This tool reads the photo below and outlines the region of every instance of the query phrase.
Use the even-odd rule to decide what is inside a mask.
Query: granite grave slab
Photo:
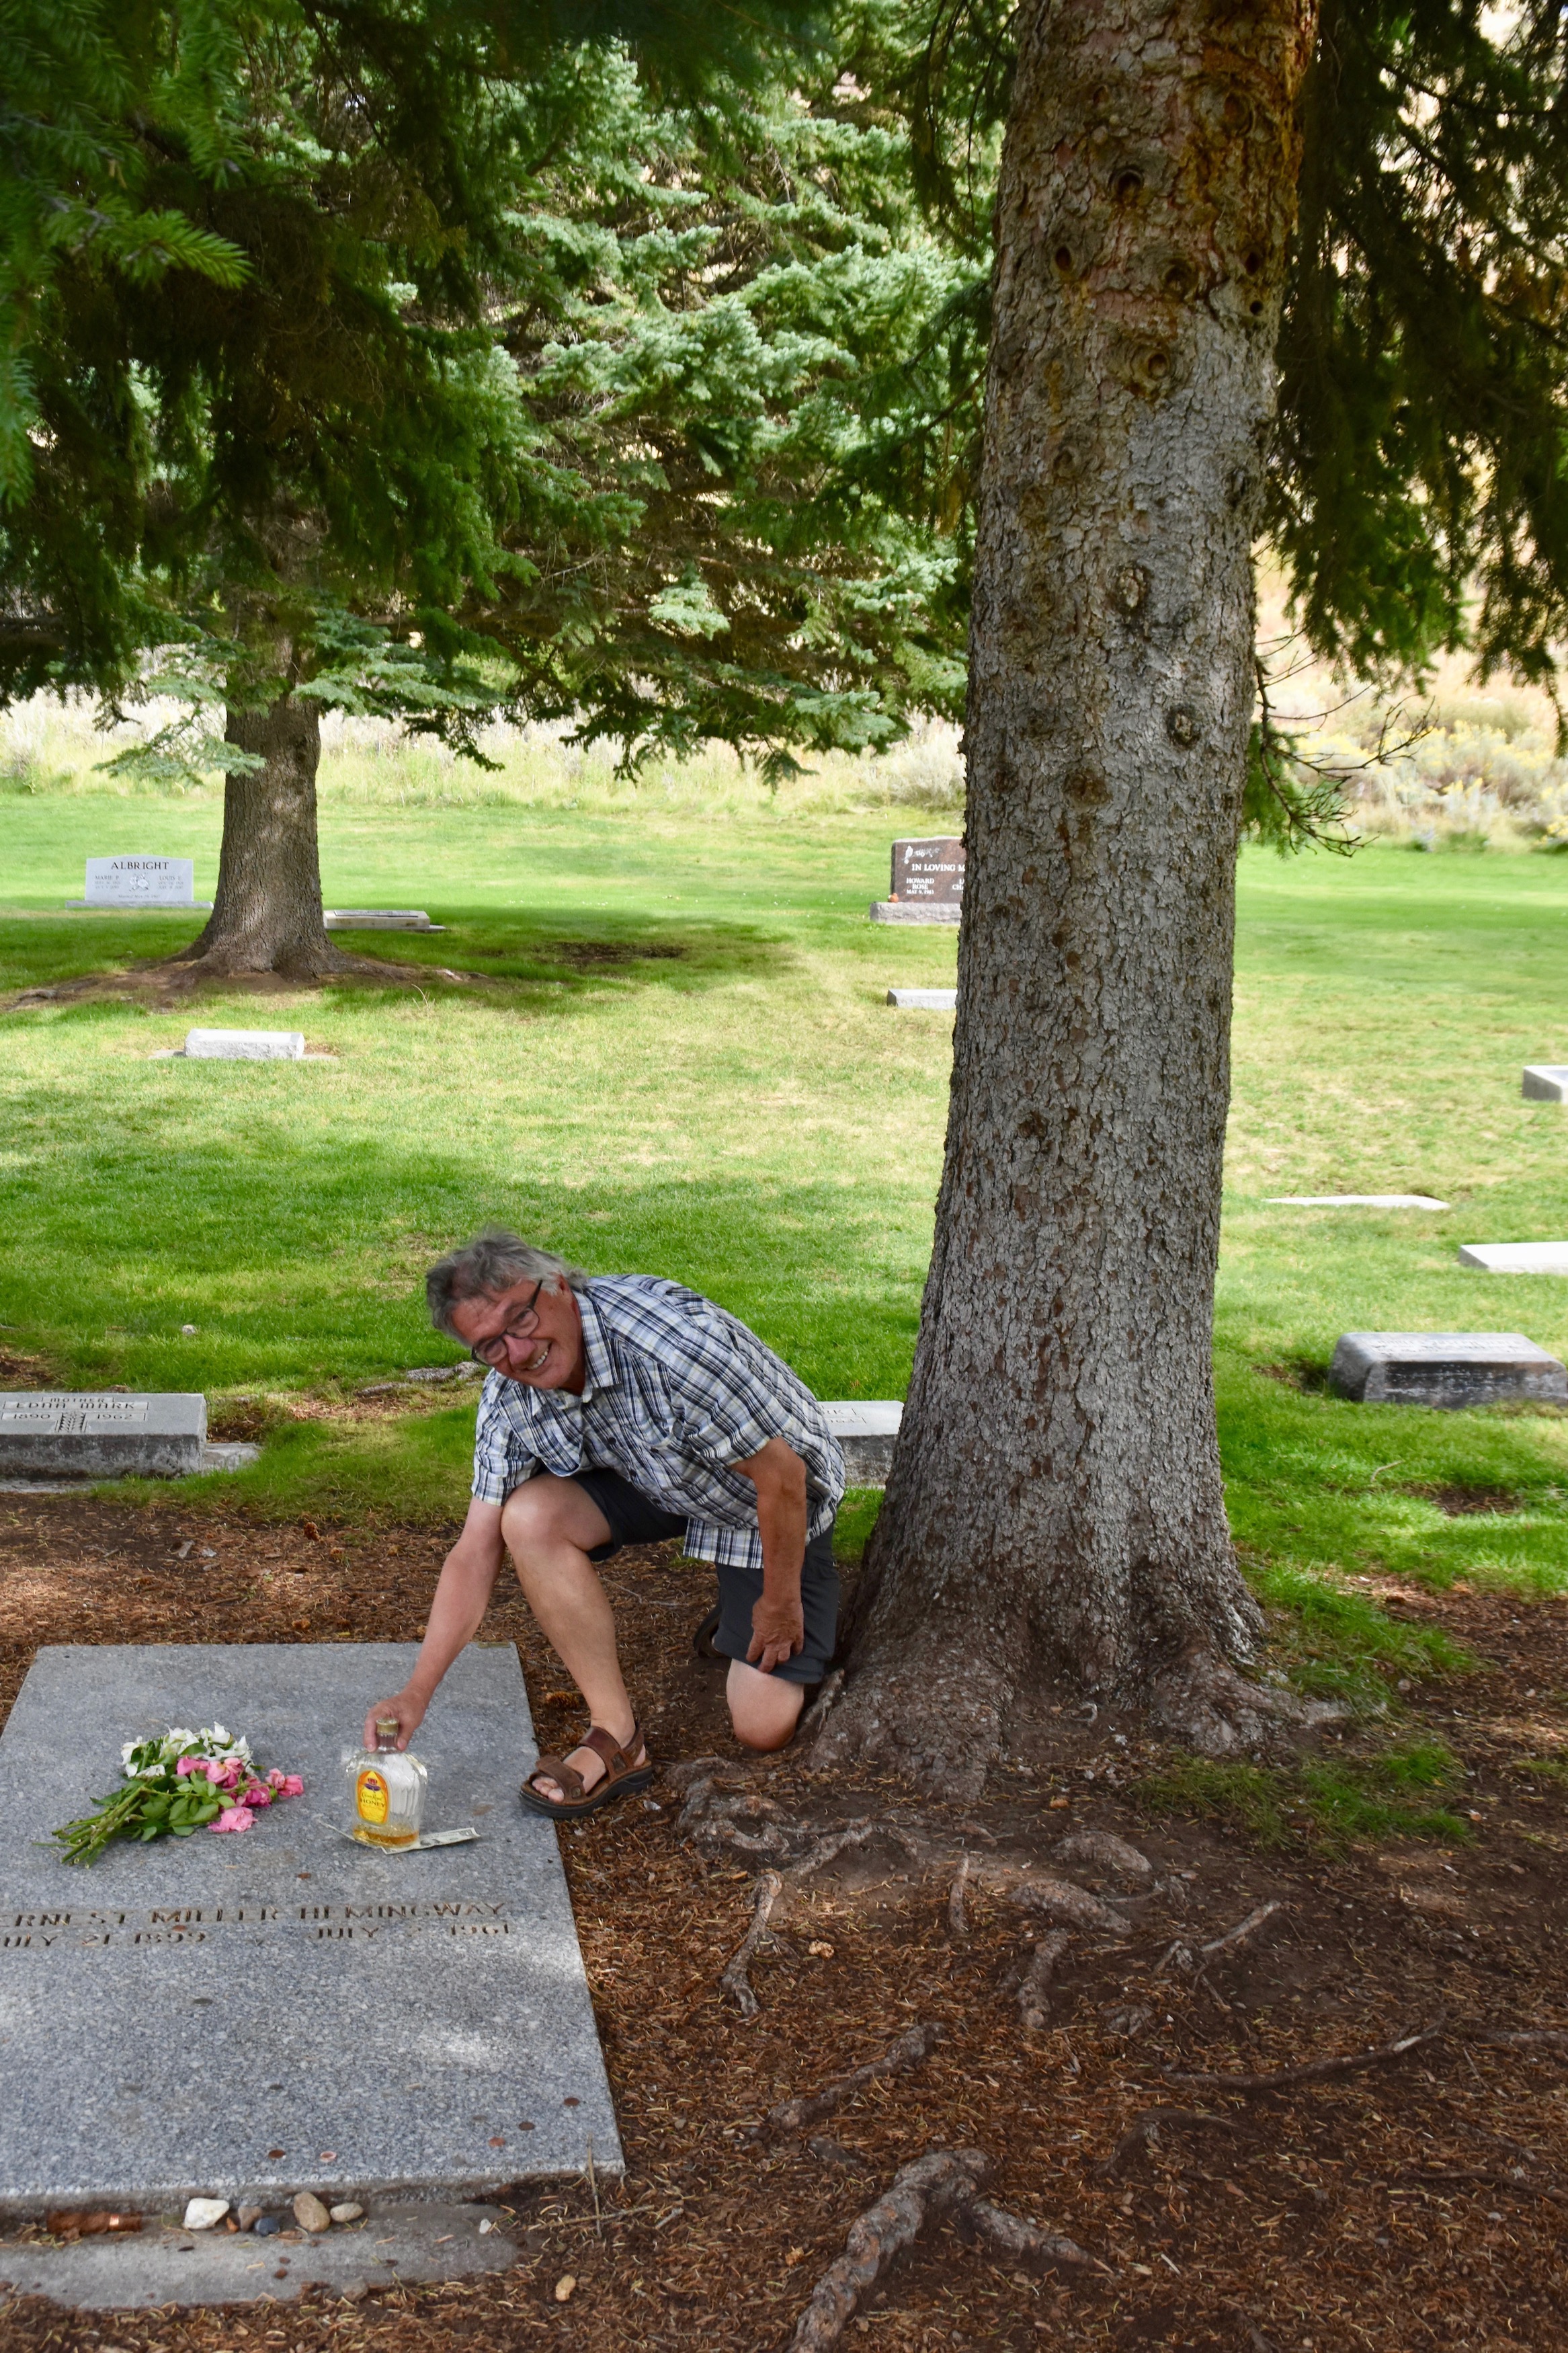
[[[198,2193],[276,2207],[303,2188],[333,2201],[395,2196],[473,2198],[510,2181],[622,2169],[620,2144],[553,1826],[521,1810],[516,1789],[537,1753],[515,1647],[472,1644],[447,1677],[416,1742],[431,1773],[426,1828],[477,1827],[476,1842],[393,1854],[358,1846],[347,1834],[343,1750],[357,1746],[365,1705],[405,1681],[416,1645],[59,1646],[39,1650],[0,1742],[0,2213],[16,2218],[70,2206],[166,2212]],[[39,1842],[114,1780],[122,1740],[215,1719],[250,1736],[259,1761],[302,1773],[306,1792],[244,1833],[116,1846],[89,1870],[74,1870]]]
[[[1408,1193],[1346,1194],[1322,1196],[1268,1197],[1268,1205],[1338,1208],[1366,1208],[1381,1209],[1408,1209],[1444,1211],[1449,1208],[1448,1204],[1433,1197]]]
[[[884,1486],[891,1465],[893,1446],[901,1423],[902,1403],[895,1400],[823,1401],[822,1409],[844,1455],[849,1485],[870,1487]]]
[[[10,1391],[0,1393],[0,1474],[9,1478],[67,1476],[79,1479],[189,1474],[201,1471],[206,1439],[206,1405],[202,1393],[143,1394],[130,1392]]]
[[[1458,1250],[1458,1263],[1497,1273],[1540,1273],[1561,1276],[1568,1274],[1568,1241],[1540,1241],[1534,1242],[1463,1245]]]
[[[403,910],[342,909],[322,911],[326,928],[444,932],[447,927],[433,923],[426,910]]]
[[[1330,1368],[1331,1387],[1355,1401],[1459,1409],[1513,1399],[1568,1404],[1568,1373],[1562,1362],[1522,1335],[1514,1333],[1409,1334],[1361,1332],[1343,1335],[1338,1342]]]
[[[120,909],[210,907],[211,902],[194,900],[194,860],[148,856],[89,858],[85,861],[84,899],[67,902],[71,907]]]
[[[259,1060],[304,1059],[305,1050],[304,1033],[287,1031],[252,1031],[219,1029],[193,1029],[187,1032],[184,1050],[185,1058]]]
[[[894,841],[892,846],[889,895],[887,901],[871,902],[871,920],[881,923],[957,923],[961,916],[966,854],[962,838],[942,837]]]
[[[956,1008],[956,988],[893,987],[888,990],[886,1003],[898,1008],[954,1011]]]

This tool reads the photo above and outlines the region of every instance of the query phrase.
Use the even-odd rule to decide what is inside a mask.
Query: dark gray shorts
[[[839,1586],[832,1549],[832,1525],[807,1544],[803,1567],[802,1597],[805,1633],[804,1649],[772,1671],[780,1680],[805,1685],[817,1684],[826,1677],[835,1647]],[[574,1474],[575,1482],[594,1502],[612,1529],[611,1541],[589,1554],[595,1562],[605,1561],[625,1546],[655,1543],[685,1536],[686,1515],[668,1512],[616,1472],[606,1469],[584,1469]],[[752,1636],[751,1610],[763,1590],[762,1570],[715,1564],[721,1617],[713,1645],[723,1656],[744,1662]]]

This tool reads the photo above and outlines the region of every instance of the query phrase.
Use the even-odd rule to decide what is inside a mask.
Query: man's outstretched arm
[[[502,1560],[501,1505],[472,1499],[463,1529],[445,1561],[429,1611],[426,1630],[413,1672],[400,1694],[373,1704],[365,1719],[364,1746],[374,1747],[376,1718],[398,1717],[398,1749],[406,1748],[444,1675],[482,1623]]]
[[[749,1479],[756,1489],[758,1521],[763,1556],[763,1592],[752,1610],[752,1634],[746,1661],[767,1673],[804,1648],[802,1577],[808,1526],[806,1465],[784,1439],[774,1437],[754,1456],[731,1466]]]

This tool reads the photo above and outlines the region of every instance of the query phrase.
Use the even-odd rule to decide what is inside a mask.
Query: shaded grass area
[[[1296,1767],[1274,1767],[1190,1756],[1137,1781],[1129,1795],[1150,1816],[1211,1821],[1233,1829],[1257,1846],[1276,1851],[1310,1846],[1333,1853],[1358,1841],[1414,1837],[1459,1845],[1472,1836],[1467,1818],[1441,1800],[1460,1791],[1463,1767],[1444,1743],[1426,1738],[1404,1740],[1367,1757],[1304,1761]]]
[[[216,1413],[247,1398],[268,1425],[262,1462],[236,1479],[191,1486],[264,1514],[445,1524],[464,1509],[472,1400],[369,1419],[350,1409],[354,1388],[455,1354],[424,1322],[420,1280],[428,1259],[481,1221],[499,1218],[595,1270],[655,1269],[696,1285],[745,1318],[824,1396],[902,1396],[915,1339],[945,1118],[950,1018],[887,1008],[887,987],[952,980],[952,935],[869,926],[892,833],[941,828],[888,815],[534,807],[336,808],[327,797],[321,824],[328,903],[428,906],[444,935],[353,935],[353,951],[419,968],[419,983],[217,992],[177,1011],[106,996],[0,1012],[0,1345],[30,1379],[205,1390]],[[1243,859],[1234,1103],[1216,1334],[1217,1389],[1231,1523],[1297,1682],[1372,1705],[1400,1680],[1455,1670],[1458,1652],[1378,1606],[1377,1580],[1557,1592],[1568,1582],[1568,1417],[1357,1408],[1326,1393],[1327,1359],[1342,1329],[1520,1329],[1559,1353],[1568,1347],[1568,1283],[1459,1270],[1457,1242],[1568,1235],[1568,1126],[1561,1111],[1519,1100],[1519,1064],[1568,1057],[1568,861],[1435,860],[1380,848],[1351,862]],[[7,803],[9,916],[0,916],[0,982],[36,988],[169,955],[195,936],[193,917],[74,917],[48,910],[80,887],[80,857],[120,849],[195,855],[201,890],[216,872],[217,805],[80,795]],[[286,1067],[153,1060],[193,1020],[298,1027],[333,1060]],[[1272,1193],[1428,1191],[1454,1207],[1434,1215],[1279,1208]],[[847,1498],[839,1548],[859,1553],[879,1501]]]

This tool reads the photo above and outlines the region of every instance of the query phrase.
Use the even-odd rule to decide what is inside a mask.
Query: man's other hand
[[[752,1638],[746,1660],[765,1674],[780,1665],[804,1648],[804,1615],[799,1593],[792,1599],[770,1599],[766,1593],[753,1604]]]
[[[399,1728],[395,1747],[400,1751],[406,1749],[426,1712],[426,1701],[405,1690],[395,1696],[376,1703],[367,1713],[363,1731],[363,1745],[366,1749],[374,1749],[378,1746],[377,1721],[396,1717]]]

